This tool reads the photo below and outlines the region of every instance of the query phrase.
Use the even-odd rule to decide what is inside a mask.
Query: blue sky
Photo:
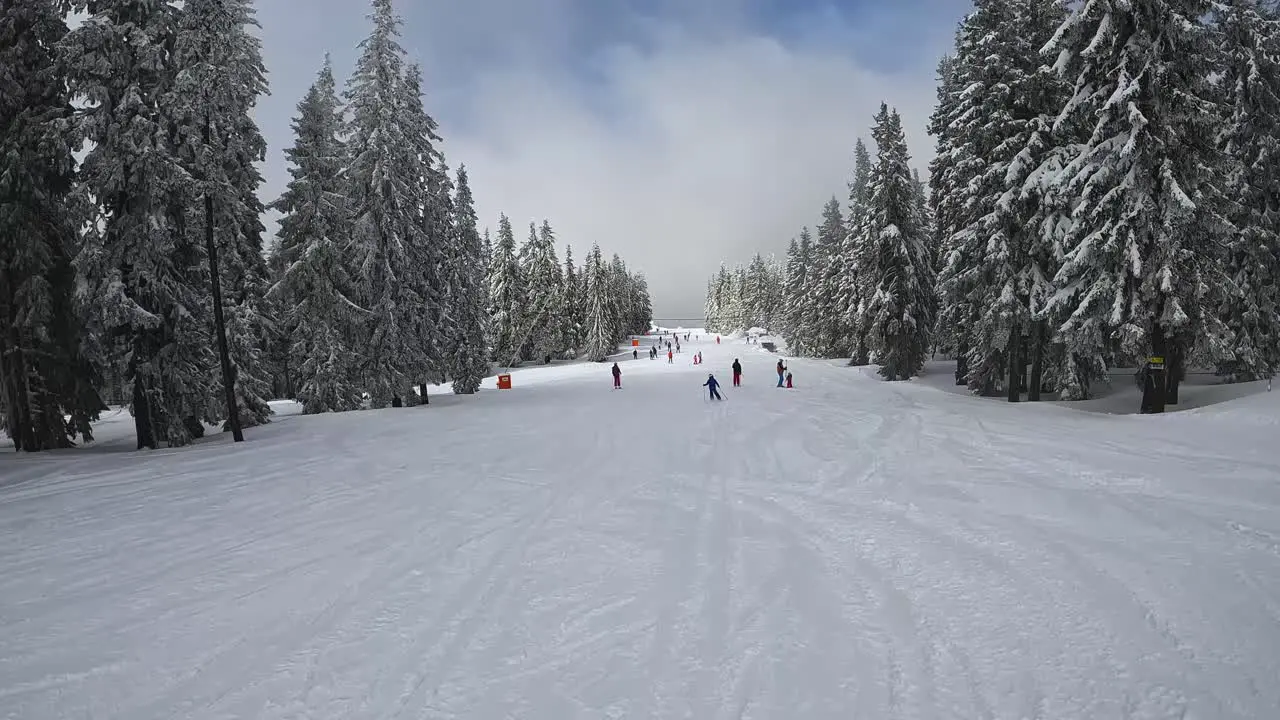
[[[964,0],[836,0],[467,0],[400,0],[405,48],[425,68],[427,109],[440,121],[450,164],[467,163],[483,225],[493,225],[504,210],[519,228],[545,216],[579,257],[594,241],[648,274],[658,315],[698,315],[706,278],[722,262],[746,261],[756,251],[781,253],[802,224],[816,224],[823,203],[833,193],[844,195],[854,140],[867,136],[871,117],[882,100],[901,108],[916,164],[923,168],[932,151],[923,129],[933,101],[934,69],[968,3]],[[258,4],[272,92],[257,113],[270,144],[266,194],[272,200],[287,179],[282,151],[292,140],[288,122],[328,50],[343,82],[368,27],[365,0],[265,0]]]

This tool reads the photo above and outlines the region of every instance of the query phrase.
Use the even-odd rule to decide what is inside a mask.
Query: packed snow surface
[[[943,393],[919,383],[884,383],[857,369],[794,359],[795,390],[777,389],[772,356],[740,341],[707,342],[704,335],[675,359],[624,361],[623,390],[613,392],[607,363],[516,371],[513,390],[434,399],[432,406],[315,417],[285,416],[234,446],[221,436],[190,449],[135,453],[126,431],[94,448],[0,461],[0,717],[149,719],[582,718],[1191,719],[1280,718],[1280,392],[1165,417],[1110,417],[1051,406],[1011,406]],[[735,353],[743,358],[745,384],[711,405],[700,386],[709,370],[727,380]]]

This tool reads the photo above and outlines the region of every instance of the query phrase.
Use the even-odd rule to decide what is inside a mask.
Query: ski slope
[[[940,392],[918,383],[889,384],[834,364],[793,360],[796,390],[776,390],[772,356],[746,344],[687,343],[675,362],[625,359],[622,391],[612,391],[607,364],[516,371],[514,390],[434,398],[431,406],[316,417],[284,416],[235,447],[223,438],[185,450],[134,454],[126,429],[98,448],[0,461],[0,718],[222,719],[569,718],[834,718],[1040,720],[1280,718],[1280,393],[1163,417],[1111,417],[1048,406],[1008,406]],[[711,405],[700,385],[710,368],[726,383],[735,353],[745,365],[745,385]]]

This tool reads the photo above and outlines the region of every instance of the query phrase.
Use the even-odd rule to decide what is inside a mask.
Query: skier
[[[777,366],[778,382],[777,387],[780,388],[784,387],[784,384],[786,368],[781,359],[779,359]]]
[[[732,365],[733,377],[733,387],[740,387],[740,380],[742,373],[742,367],[738,359],[735,359]]]
[[[637,349],[633,349],[633,359],[638,359],[638,351]]]
[[[614,384],[614,389],[621,389],[621,371],[617,363],[615,362],[611,370]]]
[[[668,350],[668,363],[671,364],[673,363],[673,354],[671,350]]]
[[[704,384],[709,390],[710,399],[717,400],[723,400],[718,391],[718,381],[715,379],[713,374],[709,374],[708,379]]]
[[[720,336],[717,335],[716,338],[716,343],[718,346],[721,342]]]
[[[792,374],[789,370],[786,374],[786,380],[785,387],[788,389],[793,389]]]

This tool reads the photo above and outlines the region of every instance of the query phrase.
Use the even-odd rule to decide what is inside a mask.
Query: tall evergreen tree
[[[1218,85],[1226,91],[1222,103],[1225,113],[1220,144],[1232,171],[1227,175],[1227,196],[1233,199],[1229,212],[1235,228],[1226,268],[1230,278],[1230,291],[1220,312],[1233,334],[1232,359],[1218,363],[1218,373],[1238,382],[1271,377],[1280,366],[1280,208],[1280,175],[1275,171],[1280,160],[1280,22],[1275,4],[1251,0],[1224,0],[1218,5],[1214,45],[1220,52],[1214,65],[1223,71]]]
[[[403,49],[398,43],[400,21],[388,0],[373,0],[373,33],[361,43],[361,52],[345,96],[352,114],[347,129],[350,166],[347,173],[354,221],[352,227],[353,265],[359,269],[359,302],[368,312],[365,323],[363,380],[375,408],[398,404],[412,393],[412,383],[423,376],[428,349],[425,334],[432,308],[425,273],[435,271],[421,264],[428,258],[422,218],[426,201],[424,179],[430,174],[419,154],[420,138],[413,137],[414,126],[406,126],[411,92],[407,90]]]
[[[520,327],[523,303],[520,285],[520,278],[513,230],[509,219],[504,213],[500,217],[497,239],[490,268],[489,287],[490,346],[492,350],[492,359],[502,365],[509,365],[518,359],[520,336]]]
[[[862,316],[870,290],[866,268],[869,260],[867,250],[861,243],[866,236],[863,228],[869,216],[869,187],[871,167],[870,155],[862,139],[858,139],[855,145],[853,178],[849,186],[850,193],[846,227],[842,247],[845,271],[840,278],[836,293],[836,309],[842,316],[849,338],[850,365],[861,365],[868,364],[868,348]]]
[[[952,67],[954,83],[966,89],[952,104],[943,133],[951,154],[953,177],[962,171],[967,178],[963,186],[945,189],[952,194],[950,248],[940,281],[947,327],[956,347],[964,349],[963,378],[974,393],[990,393],[1004,380],[1011,400],[1018,400],[1034,317],[1050,296],[1054,254],[1045,241],[1052,236],[1034,219],[1045,207],[1045,196],[1023,186],[1054,148],[1051,123],[1063,100],[1062,85],[1040,61],[1039,50],[1050,38],[1064,15],[1055,0],[977,0],[975,11],[962,22]],[[1037,333],[1035,348],[1039,352],[1042,342]]]
[[[72,114],[68,90],[57,70],[53,49],[68,33],[61,4],[46,0],[20,0],[0,5],[0,111],[0,423],[18,451],[37,451],[71,446],[78,435],[92,439],[89,423],[103,406],[95,388],[96,370],[89,362],[82,345],[81,320],[75,297],[75,273],[71,262],[76,240],[75,214],[68,199],[74,183],[72,147],[63,128]]]
[[[850,333],[846,322],[847,316],[841,293],[848,271],[845,254],[847,229],[838,201],[833,195],[823,207],[823,217],[812,252],[814,272],[809,284],[813,353],[822,357],[842,357],[850,351]]]
[[[865,228],[865,245],[870,248],[873,264],[870,271],[877,284],[867,308],[869,345],[880,367],[880,374],[890,380],[910,379],[921,371],[930,345],[935,309],[933,293],[935,276],[930,261],[927,242],[909,165],[909,157],[899,116],[883,104],[876,118],[874,137],[878,149],[870,180],[870,215]]]
[[[963,73],[966,69],[964,59],[945,55],[938,65],[937,105],[930,119],[929,132],[936,138],[935,157],[930,163],[931,205],[933,220],[933,243],[939,253],[937,292],[940,304],[937,332],[939,349],[954,354],[957,360],[956,385],[968,384],[969,328],[973,325],[978,309],[969,294],[969,287],[976,281],[970,271],[976,261],[972,248],[957,245],[955,235],[979,212],[965,207],[967,189],[981,171],[982,155],[978,155],[961,129],[966,116],[961,108],[965,105]],[[985,16],[976,10],[961,22],[956,38],[956,48],[968,58],[976,54],[977,29]]]
[[[222,370],[229,408],[236,408],[237,416],[226,421],[239,440],[239,427],[267,423],[272,412],[266,400],[270,385],[261,352],[272,322],[263,312],[268,272],[262,250],[262,205],[256,193],[263,180],[256,165],[265,159],[266,143],[251,115],[259,96],[267,92],[260,42],[248,29],[259,27],[249,0],[186,0],[179,15],[174,51],[178,72],[168,103],[177,123],[194,131],[183,134],[179,152],[185,168],[197,182],[192,225],[201,228],[210,262],[211,283],[214,322],[224,363]]]
[[[455,394],[474,394],[489,369],[488,354],[483,318],[487,304],[483,244],[477,228],[477,219],[465,166],[460,166],[457,172],[455,211],[456,253],[454,291],[451,297],[451,309],[458,332],[451,359],[451,374]]]
[[[459,246],[455,241],[454,188],[449,169],[439,148],[438,123],[424,108],[422,70],[415,64],[408,68],[402,87],[403,95],[399,105],[400,125],[408,140],[406,163],[417,173],[417,182],[410,186],[413,214],[417,222],[416,243],[410,246],[414,270],[410,280],[422,305],[418,308],[415,330],[419,351],[414,372],[424,404],[428,401],[427,386],[444,382],[450,370],[451,353],[466,331],[458,325],[457,317],[449,311],[450,297],[458,290],[453,285],[456,276],[451,269],[457,267]],[[412,393],[408,393],[409,402],[416,402]]]
[[[1208,296],[1224,287],[1219,249],[1223,235],[1220,189],[1213,184],[1218,161],[1212,122],[1220,115],[1211,100],[1208,33],[1201,19],[1211,9],[1208,0],[1094,0],[1075,9],[1057,32],[1047,50],[1058,53],[1057,67],[1076,87],[1058,122],[1077,122],[1089,128],[1089,138],[1061,175],[1069,193],[1081,198],[1067,236],[1067,255],[1055,279],[1059,289],[1049,304],[1071,367],[1062,395],[1067,398],[1087,397],[1089,382],[1104,375],[1110,357],[1168,362],[1175,382],[1189,353],[1198,348],[1217,358],[1229,354],[1229,332],[1216,317],[1221,304]],[[1163,412],[1167,382],[1164,372],[1148,373],[1142,411]]]
[[[356,288],[345,250],[348,233],[348,198],[342,170],[346,162],[346,149],[340,138],[342,111],[328,57],[316,80],[298,106],[294,121],[295,143],[286,153],[292,178],[284,193],[271,207],[282,213],[277,251],[282,276],[272,293],[286,312],[285,323],[291,330],[290,357],[297,384],[297,396],[306,414],[358,409],[363,401],[358,375],[362,350],[356,329],[367,313],[352,299]]]
[[[183,133],[193,131],[176,123],[171,102],[176,73],[172,51],[176,38],[178,10],[169,3],[152,0],[120,0],[93,3],[77,0],[72,9],[88,13],[83,22],[59,42],[59,56],[74,96],[93,100],[77,109],[77,129],[91,145],[82,165],[85,190],[100,203],[100,215],[91,219],[79,257],[93,332],[111,344],[107,351],[124,363],[120,373],[132,389],[131,408],[134,414],[138,447],[155,448],[161,440],[178,447],[204,431],[201,423],[219,416],[209,379],[213,365],[208,318],[209,279],[204,247],[188,226],[189,209],[199,188],[179,162],[176,145]]]
[[[808,247],[802,248],[797,239],[792,238],[788,247],[785,282],[783,291],[785,319],[783,323],[782,335],[789,351],[796,355],[804,355],[806,350],[803,344],[803,301],[808,269]]]
[[[610,326],[612,321],[610,309],[611,293],[607,269],[603,261],[601,252],[598,245],[593,245],[585,266],[587,321],[586,346],[588,360],[595,362],[603,362],[616,347],[616,339]]]
[[[560,320],[564,325],[565,349],[576,353],[582,349],[585,323],[583,295],[578,270],[575,266],[571,246],[566,245],[565,252],[562,316]]]

